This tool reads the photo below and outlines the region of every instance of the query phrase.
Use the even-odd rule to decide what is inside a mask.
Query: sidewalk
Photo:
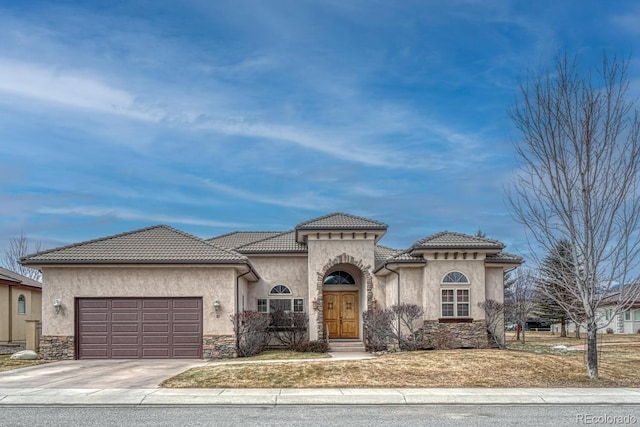
[[[45,405],[62,406],[71,405],[100,406],[205,405],[249,405],[268,406],[291,405],[468,405],[476,404],[497,405],[558,404],[568,405],[621,404],[640,405],[640,388],[562,388],[552,389],[520,388],[508,389],[504,388],[488,389],[484,388],[410,389],[208,389],[169,389],[165,388],[127,389],[66,389],[36,388],[14,389],[2,388],[0,392],[0,406],[38,406]]]

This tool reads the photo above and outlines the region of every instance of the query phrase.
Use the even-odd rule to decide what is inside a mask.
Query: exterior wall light
[[[62,306],[61,300],[56,298],[53,304],[54,310],[56,314],[59,314]]]
[[[213,302],[213,307],[216,313],[216,317],[220,318],[221,304],[219,300],[215,300],[214,304]]]

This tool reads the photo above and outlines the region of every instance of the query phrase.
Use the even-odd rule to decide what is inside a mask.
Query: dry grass
[[[232,388],[335,388],[341,387],[362,388],[391,388],[400,387],[411,388],[434,387],[640,387],[640,347],[635,346],[640,342],[640,336],[629,337],[617,334],[616,340],[607,338],[609,345],[601,347],[600,380],[591,381],[586,378],[586,369],[584,363],[584,352],[552,350],[552,346],[561,344],[580,345],[583,340],[562,341],[550,336],[530,334],[530,343],[515,350],[459,350],[425,351],[386,355],[375,359],[356,361],[336,361],[280,362],[208,366],[190,370],[163,382],[163,387]]]
[[[307,359],[330,358],[329,354],[325,353],[306,352],[302,352],[282,350],[269,350],[252,357],[244,358],[241,360],[273,360],[296,359]]]
[[[19,368],[29,366],[41,364],[45,363],[49,363],[49,361],[37,360],[14,360],[10,359],[10,355],[0,355],[0,372]]]

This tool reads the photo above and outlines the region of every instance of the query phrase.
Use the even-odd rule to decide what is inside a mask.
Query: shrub
[[[614,332],[614,330],[613,329],[609,327],[609,328],[606,329],[606,333],[609,334],[613,334]]]
[[[368,351],[383,351],[387,349],[387,344],[389,339],[392,335],[391,324],[393,317],[393,313],[389,310],[374,309],[363,312],[364,343]]]
[[[308,314],[301,312],[286,312],[279,310],[271,314],[271,333],[286,349],[296,349],[298,345],[305,341],[307,336],[308,322]]]
[[[270,339],[269,328],[271,321],[269,315],[254,311],[246,310],[232,316],[232,321],[234,325],[234,329],[236,334],[236,350],[239,357],[249,357],[258,354],[263,351]]]
[[[295,350],[301,352],[307,352],[324,353],[328,352],[329,348],[327,341],[308,341],[304,340],[296,345]]]
[[[394,305],[390,308],[395,320],[391,322],[391,329],[401,349],[406,350],[417,350],[420,346],[420,335],[418,331],[424,313],[422,308],[416,304],[404,303],[399,305]],[[406,330],[406,334],[402,332]]]

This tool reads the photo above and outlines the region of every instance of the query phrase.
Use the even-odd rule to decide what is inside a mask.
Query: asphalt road
[[[584,406],[562,405],[529,405],[513,406],[491,405],[422,405],[418,406],[334,406],[226,407],[222,406],[162,407],[2,407],[2,426],[89,426],[190,426],[321,426],[326,425],[337,426],[346,425],[355,427],[386,426],[422,426],[426,425],[447,426],[529,426],[640,425],[640,405],[600,405]]]

